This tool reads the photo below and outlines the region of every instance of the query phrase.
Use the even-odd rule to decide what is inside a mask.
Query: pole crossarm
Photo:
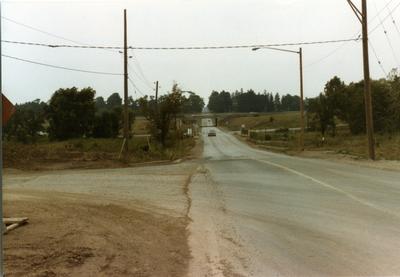
[[[347,0],[348,3],[353,11],[362,25],[363,22],[363,14],[356,6],[351,0]]]

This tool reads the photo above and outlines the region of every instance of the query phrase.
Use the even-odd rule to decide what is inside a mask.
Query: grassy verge
[[[83,138],[57,142],[48,141],[44,139],[34,144],[25,144],[14,142],[4,141],[3,146],[4,168],[30,169],[57,169],[87,167],[91,168],[112,167],[118,167],[123,165],[118,159],[121,148],[123,142],[121,138],[109,139]],[[172,160],[184,157],[189,154],[195,143],[194,139],[188,138],[178,141],[166,149],[162,149],[160,145],[151,141],[149,143],[146,137],[136,137],[129,141],[129,148],[128,163],[136,163],[165,160]]]
[[[348,155],[354,158],[359,158],[363,159],[368,157],[367,148],[367,141],[365,135],[351,135],[347,127],[343,127],[338,129],[336,137],[326,136],[324,141],[322,141],[322,137],[320,133],[316,132],[306,132],[304,141],[305,143],[305,150],[316,151],[328,151],[332,153]],[[299,132],[280,132],[266,133],[262,132],[260,133],[252,133],[249,139],[252,142],[268,149],[291,154],[296,154],[299,150]],[[393,160],[400,160],[400,133],[395,134],[376,134],[376,153],[378,159]]]

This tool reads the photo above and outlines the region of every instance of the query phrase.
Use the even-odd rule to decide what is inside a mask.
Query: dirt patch
[[[182,276],[186,273],[190,254],[187,243],[186,219],[182,217],[175,217],[150,213],[135,209],[127,203],[104,201],[97,199],[91,199],[87,196],[54,192],[32,191],[13,189],[7,189],[5,193],[4,210],[5,215],[20,216],[26,216],[30,219],[28,224],[12,231],[5,236],[5,271],[7,276]]]

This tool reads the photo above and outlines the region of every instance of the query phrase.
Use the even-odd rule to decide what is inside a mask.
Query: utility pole
[[[363,57],[364,81],[364,96],[365,108],[366,124],[366,128],[368,143],[368,151],[370,160],[375,160],[375,142],[374,137],[373,114],[372,104],[371,89],[371,84],[369,62],[368,32],[368,19],[367,4],[367,0],[362,0],[362,10],[360,11],[354,4],[351,0],[346,0],[359,20],[362,26]]]
[[[304,135],[305,131],[304,116],[304,92],[303,73],[303,52],[301,47],[300,46],[298,54],[299,52],[300,70],[300,122],[301,126],[300,143],[300,147],[301,151],[304,151]]]
[[[125,160],[127,157],[128,153],[129,131],[129,121],[128,100],[128,69],[127,38],[127,22],[126,9],[124,9],[124,130],[124,142],[123,147]]]
[[[3,277],[4,275],[4,268],[3,263],[4,265],[3,244],[3,239],[4,225],[5,227],[3,220],[3,174],[1,169],[0,176],[0,228],[1,232],[0,237],[0,276]],[[3,99],[2,94],[3,90],[2,89],[2,41],[1,43],[2,35],[2,28],[1,19],[0,21],[0,95],[1,99],[0,104],[0,117],[1,115],[0,122],[0,165],[2,169],[3,167],[3,158],[2,143],[3,145],[2,138],[2,134],[3,120],[2,116],[3,112],[2,110],[3,102],[2,104]],[[2,14],[2,6],[1,8],[2,3],[0,1],[0,18]]]
[[[155,101],[158,108],[158,95],[159,83],[160,82],[156,81],[155,96]]]

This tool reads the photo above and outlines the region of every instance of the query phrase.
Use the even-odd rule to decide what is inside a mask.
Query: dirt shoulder
[[[162,166],[96,170],[72,170],[33,172],[12,170],[5,173],[4,204],[4,216],[9,217],[29,217],[29,223],[10,232],[5,237],[5,270],[8,276],[175,276],[186,276],[191,255],[188,243],[188,213],[190,202],[185,189],[192,173],[197,167],[196,163],[186,163]]]
[[[337,162],[342,162],[357,165],[380,169],[400,171],[400,161],[386,160],[380,160],[374,161],[368,160],[364,158],[352,155],[343,154],[337,153],[333,151],[313,150],[306,150],[302,152],[298,151],[291,151],[285,148],[281,147],[276,147],[261,145],[255,143],[247,139],[247,137],[243,137],[239,135],[235,135],[236,138],[254,148],[262,150],[285,154],[293,156],[297,156],[307,158],[325,159]]]
[[[30,223],[11,232],[5,236],[5,271],[8,276],[182,276],[185,272],[188,264],[189,250],[184,240],[187,235],[185,219],[139,211],[132,207],[119,205],[118,203],[94,203],[83,197],[79,197],[57,193],[32,192],[20,191],[8,191],[7,197],[4,202],[5,215],[23,215],[30,218]]]

